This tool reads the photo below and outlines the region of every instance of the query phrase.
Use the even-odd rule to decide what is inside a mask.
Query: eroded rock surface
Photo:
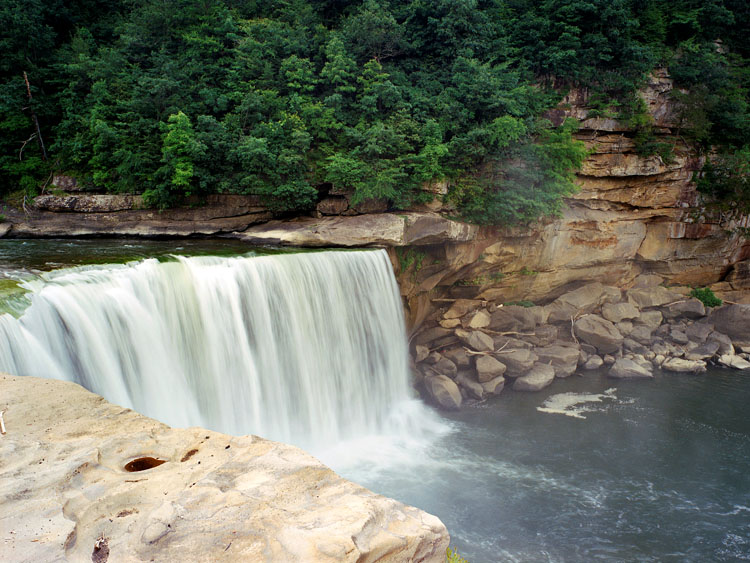
[[[414,508],[375,494],[340,477],[302,450],[254,436],[234,437],[198,428],[174,429],[132,411],[118,407],[72,383],[27,377],[0,376],[6,435],[0,435],[0,559],[17,562],[60,561],[299,561],[444,561],[449,537],[440,519]]]

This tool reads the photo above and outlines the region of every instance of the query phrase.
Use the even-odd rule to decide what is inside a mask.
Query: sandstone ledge
[[[335,216],[319,218],[303,218],[287,221],[273,221],[260,225],[253,226],[241,233],[236,233],[237,238],[255,244],[273,244],[315,247],[326,247],[337,246],[346,247],[419,245],[440,244],[472,241],[480,230],[476,226],[447,219],[436,213],[404,212],[406,213],[388,213],[352,216]]]
[[[7,433],[0,436],[0,525],[3,559],[15,561],[184,561],[444,561],[449,536],[439,518],[374,493],[343,479],[301,449],[252,436],[234,437],[198,428],[175,429],[111,403],[71,382],[1,375],[0,380]],[[127,472],[124,466],[136,458],[164,459],[164,464],[138,472]]]

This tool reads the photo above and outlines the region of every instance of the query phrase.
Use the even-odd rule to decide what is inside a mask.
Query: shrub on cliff
[[[723,301],[716,296],[710,288],[695,288],[690,292],[690,296],[695,298],[702,302],[704,306],[709,307],[717,307],[722,305]]]

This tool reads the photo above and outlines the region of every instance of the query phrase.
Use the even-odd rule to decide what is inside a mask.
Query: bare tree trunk
[[[45,162],[47,159],[47,155],[45,146],[42,137],[38,120],[36,114],[30,104],[29,106],[36,130],[38,143],[42,152],[42,158]],[[26,72],[24,72],[24,79],[26,84],[29,102],[31,103],[32,99],[32,94],[31,94],[29,81]]]

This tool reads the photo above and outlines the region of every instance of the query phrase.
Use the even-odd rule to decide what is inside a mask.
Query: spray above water
[[[325,252],[257,257],[192,257],[164,263],[153,259],[127,265],[68,269],[45,274],[42,280],[27,284],[31,304],[18,320],[7,314],[0,316],[0,372],[73,380],[112,401],[175,426],[201,426],[232,434],[255,434],[321,452],[356,439],[388,439],[419,440],[435,427],[435,417],[410,394],[406,340],[399,293],[386,252]]]

